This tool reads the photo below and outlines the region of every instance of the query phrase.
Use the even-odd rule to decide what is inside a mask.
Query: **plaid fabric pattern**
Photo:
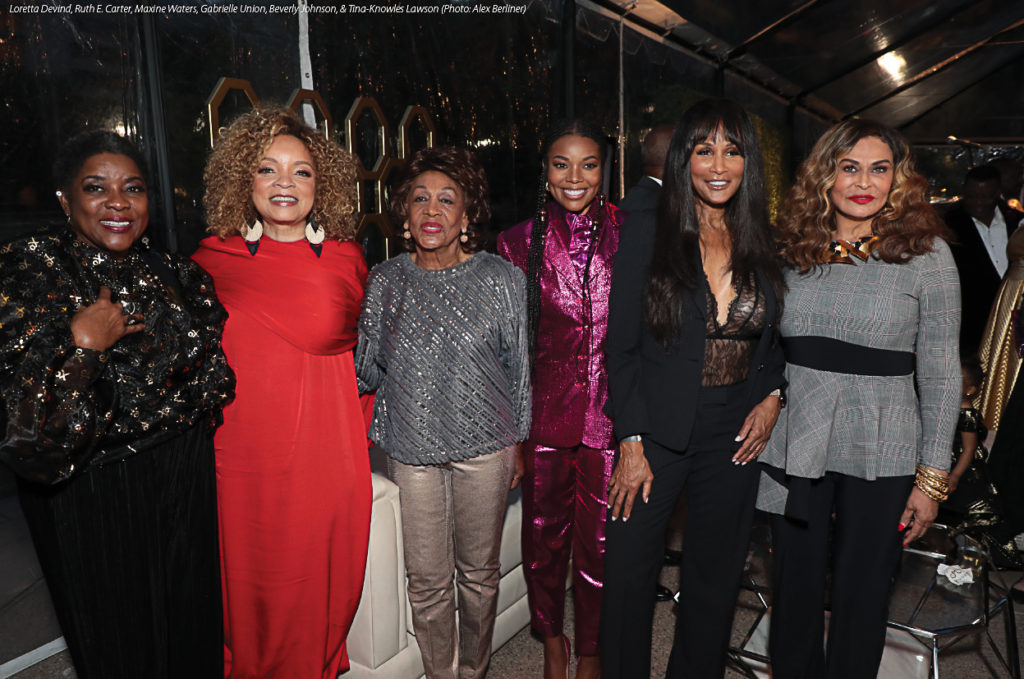
[[[830,471],[865,479],[913,474],[917,463],[947,470],[950,447],[960,403],[961,377],[959,358],[960,293],[958,271],[946,242],[937,239],[932,251],[902,264],[889,264],[872,257],[865,262],[828,264],[805,275],[787,270],[788,292],[780,328],[783,337],[814,336],[832,338],[872,348],[915,352],[916,374],[904,376],[863,376],[822,371],[794,365],[787,365],[789,406],[782,411],[761,461],[796,477],[819,478]],[[786,489],[762,473],[758,507],[781,514],[786,499]],[[836,355],[837,366],[847,358]]]

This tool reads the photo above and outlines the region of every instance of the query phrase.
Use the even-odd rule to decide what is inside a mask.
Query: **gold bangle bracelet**
[[[918,477],[914,480],[917,485],[924,486],[935,489],[942,492],[948,492],[949,487],[948,482],[942,482],[931,479]]]
[[[930,484],[925,484],[920,481],[920,479],[915,479],[915,486],[928,497],[933,500],[940,503],[945,501],[948,497],[948,490],[943,490]]]
[[[943,480],[948,479],[948,476],[934,469],[921,465],[917,465],[916,472],[919,475],[939,480]]]
[[[933,486],[942,491],[948,493],[948,476],[926,467],[922,465],[918,465],[916,472],[916,482],[924,483],[928,485]]]

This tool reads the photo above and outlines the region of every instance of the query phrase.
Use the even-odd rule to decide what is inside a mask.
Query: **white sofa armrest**
[[[348,636],[347,647],[350,660],[368,668],[377,668],[408,646],[405,571],[398,486],[376,471],[372,475],[373,496],[367,568],[361,600]]]

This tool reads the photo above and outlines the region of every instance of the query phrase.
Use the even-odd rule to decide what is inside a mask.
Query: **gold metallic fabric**
[[[1020,308],[1024,293],[1024,229],[1018,229],[1011,237],[1007,247],[1011,263],[989,315],[979,351],[979,357],[986,374],[977,403],[983,415],[986,427],[991,430],[998,429],[1001,416],[1014,385],[1021,365],[1013,329],[1012,312]]]

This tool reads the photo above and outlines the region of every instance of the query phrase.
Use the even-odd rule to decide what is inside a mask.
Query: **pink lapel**
[[[568,226],[565,221],[564,214],[560,209],[553,211],[549,210],[548,228],[544,254],[545,270],[558,279],[558,287],[573,293],[578,297],[582,295],[582,284],[569,254],[569,235]]]

